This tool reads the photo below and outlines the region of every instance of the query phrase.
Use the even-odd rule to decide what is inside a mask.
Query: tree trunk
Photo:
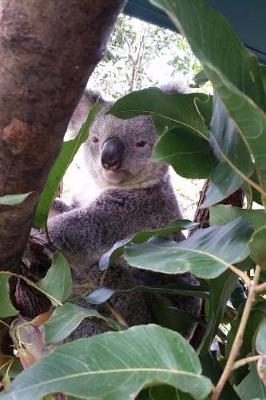
[[[0,0],[0,164],[0,195],[33,192],[23,203],[17,206],[0,206],[0,270],[18,271],[21,256],[31,228],[35,207],[52,165],[59,151],[69,120],[90,75],[104,53],[108,39],[119,12],[120,12],[125,0],[22,0]]]

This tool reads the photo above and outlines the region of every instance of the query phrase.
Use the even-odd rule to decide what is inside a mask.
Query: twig
[[[230,264],[229,269],[241,278],[248,287],[251,283],[251,281],[247,274],[236,267],[235,268],[232,264],[231,266]]]
[[[119,323],[123,326],[127,328],[129,327],[127,322],[123,316],[120,312],[120,311],[115,308],[111,303],[110,301],[107,301],[106,304],[107,307],[112,314]]]
[[[261,268],[257,265],[256,267],[255,273],[253,281],[250,282],[249,287],[248,295],[239,326],[233,343],[232,348],[223,372],[215,388],[214,388],[211,400],[218,400],[226,382],[232,371],[234,367],[235,359],[237,358],[241,346],[243,341],[243,337],[252,306],[256,293],[255,289],[258,282]]]
[[[264,358],[266,356],[262,355],[258,355],[254,356],[250,356],[239,360],[233,363],[233,369],[237,369],[249,363],[258,361],[259,360]]]
[[[258,292],[261,292],[266,291],[266,282],[263,283],[258,285],[257,285],[255,289],[257,293]]]

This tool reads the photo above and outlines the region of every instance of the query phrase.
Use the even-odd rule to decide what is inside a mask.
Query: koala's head
[[[104,100],[95,93],[85,93],[73,115],[71,122],[73,129],[78,130],[81,124],[85,119],[89,109],[95,102],[98,99],[101,105],[101,109],[91,127],[89,137],[84,146],[84,150],[85,160],[90,173],[100,187],[117,187],[140,188],[152,186],[164,178],[168,169],[167,165],[154,162],[150,159],[154,145],[158,137],[155,131],[151,118],[144,116],[123,120],[106,113],[113,104]]]

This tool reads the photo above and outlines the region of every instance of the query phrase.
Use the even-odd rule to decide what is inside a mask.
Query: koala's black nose
[[[120,168],[123,159],[124,153],[124,145],[122,141],[119,137],[112,137],[108,139],[104,142],[104,143],[101,150],[101,163],[103,167],[103,168],[107,169],[116,170]]]

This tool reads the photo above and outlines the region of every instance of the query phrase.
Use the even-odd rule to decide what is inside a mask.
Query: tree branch
[[[20,259],[29,234],[36,205],[52,164],[58,154],[69,120],[86,84],[87,80],[103,54],[111,31],[125,0],[51,0],[2,0],[0,8],[0,56],[1,60],[0,89],[0,196],[11,194],[33,192],[23,203],[17,206],[0,206],[0,270],[19,271]]]

